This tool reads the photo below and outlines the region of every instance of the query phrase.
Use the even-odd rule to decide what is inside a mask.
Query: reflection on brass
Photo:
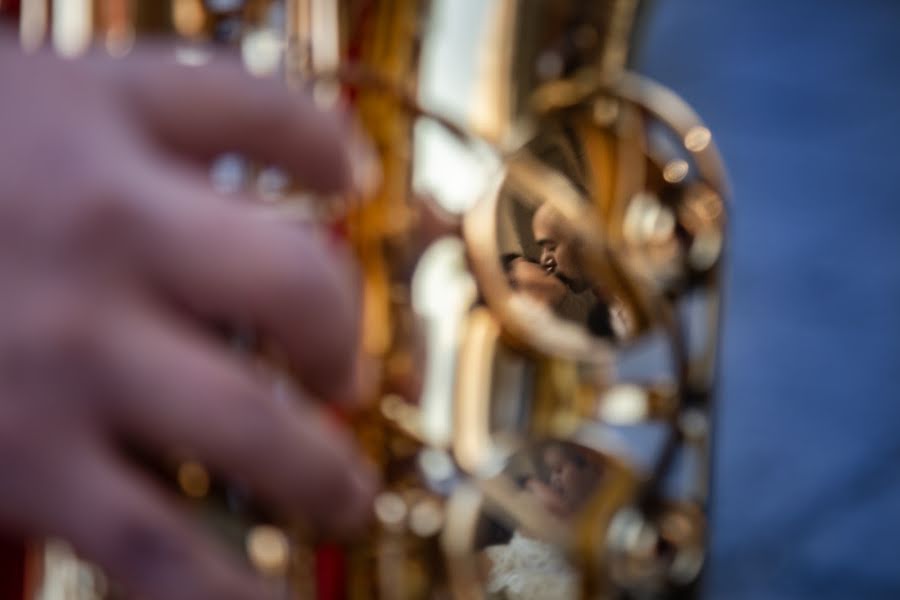
[[[374,508],[377,519],[387,527],[398,528],[402,526],[407,514],[407,507],[402,497],[392,492],[384,492],[375,499],[375,504]]]
[[[429,537],[439,533],[444,524],[443,515],[443,509],[435,500],[428,499],[418,502],[412,509],[410,516],[410,528],[412,532],[421,537]]]
[[[650,386],[631,383],[618,383],[609,387],[599,397],[599,417],[605,422],[616,425],[627,425],[636,424],[654,419],[668,419],[677,412],[678,408],[677,390],[672,385],[662,385]]]
[[[283,576],[288,569],[289,553],[289,543],[286,534],[278,528],[268,525],[258,525],[251,529],[247,536],[246,543],[246,551],[252,565],[261,573],[268,576]]]
[[[677,95],[626,69],[638,0],[548,0],[465,3],[448,0],[255,0],[138,2],[106,2],[97,19],[71,16],[64,51],[82,48],[86,27],[116,55],[127,53],[131,37],[160,32],[179,35],[181,60],[201,64],[211,43],[238,45],[249,70],[262,74],[280,69],[292,87],[309,89],[319,103],[347,106],[371,141],[379,164],[366,166],[366,185],[330,203],[315,199],[271,167],[230,156],[229,188],[261,189],[268,215],[314,222],[344,232],[360,263],[363,282],[363,349],[372,371],[364,409],[350,419],[359,444],[380,471],[384,483],[369,530],[355,540],[337,540],[348,598],[688,598],[696,593],[706,554],[710,436],[727,189],[712,133]],[[320,541],[309,527],[251,524],[245,496],[230,489],[228,506],[251,562],[294,599],[316,595],[315,563]],[[23,0],[21,42],[31,49],[57,30],[40,0]],[[177,474],[184,495],[212,499],[216,487],[186,463]],[[280,369],[279,352],[252,337],[241,347]],[[452,95],[429,89],[434,82],[453,82]]]

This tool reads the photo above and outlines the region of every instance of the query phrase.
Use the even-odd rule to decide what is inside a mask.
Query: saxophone
[[[365,409],[346,418],[385,482],[368,532],[354,541],[322,541],[292,524],[263,522],[251,512],[228,510],[241,531],[237,546],[285,598],[467,599],[472,598],[677,598],[697,595],[707,549],[712,414],[727,187],[711,132],[678,96],[627,68],[645,5],[637,0],[494,0],[482,3],[441,0],[70,1],[48,21],[47,0],[22,1],[22,45],[36,48],[48,34],[62,53],[74,54],[99,38],[114,55],[126,54],[136,36],[161,31],[179,35],[181,52],[197,52],[219,43],[239,46],[249,69],[262,73],[280,70],[290,85],[307,89],[319,102],[349,106],[376,149],[380,177],[363,196],[342,198],[328,213],[314,211],[304,190],[284,186],[272,206],[282,218],[305,218],[342,232],[355,251],[363,272],[363,348],[374,374]],[[215,505],[201,465],[179,465],[173,479],[195,506]],[[51,545],[58,557],[46,563],[44,586],[75,559]],[[104,597],[102,576],[92,571],[95,583],[72,598]],[[242,178],[260,178],[266,169],[243,166]],[[251,349],[271,357],[263,343]],[[328,574],[314,567],[328,561]]]

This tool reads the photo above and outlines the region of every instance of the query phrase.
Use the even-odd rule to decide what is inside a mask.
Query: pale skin
[[[567,292],[565,285],[561,280],[549,273],[539,265],[519,256],[511,262],[509,272],[509,279],[513,288],[530,297],[544,306],[555,307],[563,300]]]
[[[585,457],[581,461],[573,455],[571,450],[567,451],[560,446],[551,444],[541,451],[541,461],[545,474],[546,482],[537,476],[529,477],[521,494],[531,496],[543,506],[549,514],[558,519],[560,527],[566,527],[596,491],[600,481],[600,468]],[[485,580],[490,579],[493,563],[488,552],[480,552],[478,561],[480,573]],[[520,527],[519,531],[527,537],[534,537],[527,529]]]
[[[558,446],[550,446],[543,451],[544,467],[548,470],[549,482],[544,482],[532,477],[527,484],[527,489],[534,494],[549,511],[555,515],[564,518],[572,517],[594,493],[599,481],[599,471],[588,463],[580,465],[569,455]]]
[[[344,255],[308,230],[259,217],[251,202],[219,197],[206,182],[207,160],[223,151],[238,151],[263,162],[279,164],[309,189],[330,193],[352,186],[351,142],[344,121],[270,81],[249,78],[237,65],[223,60],[201,69],[176,66],[170,49],[141,50],[123,61],[94,58],[65,63],[45,54],[23,58],[9,33],[0,31],[0,483],[0,529],[23,536],[65,538],[137,597],[178,600],[265,598],[259,582],[180,511],[174,495],[143,473],[122,449],[123,440],[161,458],[174,449],[188,449],[198,460],[250,488],[261,501],[287,516],[301,516],[324,532],[343,534],[364,522],[377,483],[346,433],[331,423],[316,400],[352,400],[358,335],[357,300]],[[292,403],[273,402],[267,381],[206,325],[211,321],[253,326],[284,349],[306,395]]]

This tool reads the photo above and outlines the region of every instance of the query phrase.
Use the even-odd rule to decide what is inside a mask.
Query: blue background
[[[900,598],[900,287],[900,2],[817,0],[659,0],[652,14],[637,68],[680,93],[707,120],[728,166],[734,191],[715,480],[713,553],[706,596],[717,599],[843,598],[854,599]]]

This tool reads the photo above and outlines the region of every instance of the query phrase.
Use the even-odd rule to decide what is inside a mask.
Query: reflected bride
[[[482,552],[482,566],[487,575],[487,590],[494,597],[518,600],[541,599],[551,600],[577,598],[581,583],[579,575],[556,546],[536,538],[520,526],[513,533],[508,543],[489,546]],[[602,465],[587,451],[571,443],[553,441],[540,445],[531,455],[533,473],[519,478],[523,483],[524,493],[533,495],[548,512],[564,522],[569,522],[596,492],[603,477]]]
[[[484,551],[484,560],[488,571],[487,590],[491,598],[515,600],[573,600],[577,598],[580,587],[580,578],[577,571],[569,564],[559,550],[551,544],[530,537],[516,529],[508,544],[489,547]]]

